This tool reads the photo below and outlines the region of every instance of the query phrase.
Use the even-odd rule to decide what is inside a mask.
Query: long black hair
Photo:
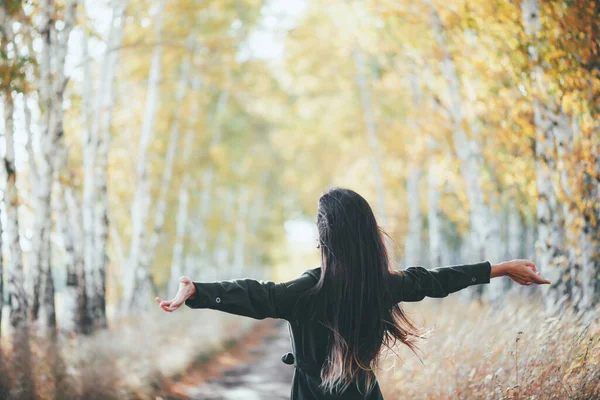
[[[321,278],[310,294],[318,299],[312,313],[331,333],[327,357],[321,371],[321,388],[327,392],[343,392],[353,382],[358,382],[361,374],[364,378],[366,393],[370,392],[375,384],[374,369],[378,366],[380,353],[383,346],[390,348],[399,340],[415,351],[415,339],[422,336],[403,311],[399,303],[395,304],[388,277],[393,272],[384,239],[385,233],[379,226],[368,202],[362,196],[351,190],[337,187],[329,190],[319,198],[316,222],[318,231],[318,246],[321,252]]]

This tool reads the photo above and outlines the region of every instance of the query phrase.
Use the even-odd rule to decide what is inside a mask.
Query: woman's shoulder
[[[320,277],[322,269],[320,266],[318,267],[306,270],[302,275],[308,275],[314,278],[318,281],[320,278]]]

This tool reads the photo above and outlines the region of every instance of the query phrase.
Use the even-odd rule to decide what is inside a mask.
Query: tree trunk
[[[600,154],[597,150],[592,159],[593,165],[585,168],[583,183],[584,196],[587,200],[583,218],[583,228],[581,232],[581,311],[585,312],[590,310],[597,305],[600,300],[600,232],[598,224],[600,220]],[[592,146],[597,146],[600,141],[600,128],[597,121],[596,130],[592,132],[590,140]],[[587,313],[586,318],[593,317],[592,313]]]
[[[158,105],[162,64],[163,48],[161,41],[164,18],[164,9],[166,5],[166,0],[156,0],[158,7],[154,23],[156,45],[153,52],[151,61],[146,99],[146,103],[137,157],[136,176],[136,185],[131,209],[132,227],[128,265],[124,283],[124,309],[131,309],[134,305],[135,288],[140,281],[148,277],[141,273],[140,260],[144,257],[147,223],[151,200],[150,191],[150,181],[147,158],[148,148],[152,140],[154,132],[154,119]]]
[[[189,199],[188,188],[190,181],[189,177],[186,175],[180,187],[178,209],[176,223],[175,245],[174,246],[172,258],[171,273],[169,282],[168,295],[175,295],[178,289],[179,278],[183,275],[184,247],[184,242],[187,224]]]
[[[90,298],[85,288],[87,288],[86,281],[88,277],[86,273],[83,258],[83,240],[75,241],[76,251],[78,255],[78,262],[76,272],[78,284],[77,287],[77,307],[75,313],[75,319],[78,324],[77,332],[87,334],[93,332],[93,322],[89,307]],[[72,232],[75,237],[83,238],[82,215],[82,207],[77,197],[72,188],[67,188],[64,193],[68,214],[68,219]]]
[[[429,262],[431,267],[437,267],[442,265],[442,224],[440,204],[440,172],[434,159],[431,159],[428,168],[427,188],[428,198],[428,223],[429,245]]]
[[[405,240],[404,263],[408,266],[419,264],[421,255],[422,229],[422,219],[419,186],[421,175],[421,170],[414,159],[410,165],[406,188],[407,193],[408,213],[408,232]]]
[[[31,318],[37,322],[43,304],[46,327],[52,330],[56,327],[53,278],[51,271],[51,254],[50,232],[52,227],[51,210],[51,201],[57,150],[61,147],[63,132],[63,97],[66,84],[64,69],[69,37],[74,25],[76,17],[77,0],[67,1],[63,18],[63,29],[58,33],[55,22],[56,12],[54,4],[48,0],[40,1],[42,48],[39,66],[40,71],[39,94],[43,133],[41,139],[41,147],[42,155],[39,166],[39,179],[36,192],[36,212],[32,242],[32,260],[31,269],[33,276]]]
[[[578,225],[577,206],[575,202],[575,194],[570,181],[569,170],[573,169],[573,161],[575,157],[573,150],[573,135],[570,126],[568,117],[564,113],[560,112],[552,117],[556,118],[552,123],[556,144],[558,163],[558,170],[557,172],[560,176],[560,191],[562,195],[559,202],[562,206],[564,237],[563,247],[565,248],[563,254],[566,256],[562,258],[562,272],[569,275],[569,296],[574,307],[578,309],[582,300],[582,283],[580,273],[581,268],[580,247],[580,229]]]
[[[175,110],[170,129],[169,140],[165,157],[165,161],[156,208],[154,215],[155,217],[148,245],[146,251],[141,254],[139,267],[141,270],[140,274],[151,275],[151,270],[153,259],[161,237],[166,214],[168,195],[171,190],[171,183],[173,172],[173,166],[177,149],[179,144],[181,112],[183,108],[183,101],[186,95],[189,83],[189,75],[191,67],[191,63],[194,53],[193,46],[190,46],[190,54],[183,62],[181,68],[181,74],[176,92],[175,101]],[[148,297],[148,292],[147,278],[138,284],[134,298],[144,299]],[[158,292],[153,294],[158,297]]]
[[[184,271],[184,245],[188,224],[189,189],[192,183],[190,175],[187,173],[189,161],[191,156],[197,120],[200,112],[194,112],[193,117],[189,123],[184,140],[183,157],[184,174],[179,191],[179,198],[176,222],[175,244],[173,250],[170,279],[168,289],[168,294],[173,296],[177,292],[179,279]],[[191,110],[198,110],[198,101],[196,93],[199,87],[197,86],[198,79],[192,80],[192,91],[193,93]]]
[[[2,337],[2,328],[4,300],[4,261],[1,249],[0,252],[0,341]],[[3,232],[3,228],[2,223],[0,218],[0,249],[4,248],[3,247],[2,236]],[[2,387],[2,382],[0,379],[0,390]],[[2,355],[2,351],[0,348],[0,358]]]
[[[82,99],[83,129],[83,175],[82,206],[81,210],[83,231],[83,274],[86,278],[81,283],[85,284],[83,291],[85,299],[85,313],[89,315],[83,318],[93,320],[94,314],[93,309],[96,279],[95,250],[95,229],[96,187],[94,167],[97,147],[96,131],[93,127],[92,82],[88,49],[88,34],[84,29],[82,41],[83,49],[82,53],[84,69],[84,75]]]
[[[215,169],[213,162],[210,159],[202,178],[202,187],[200,197],[200,205],[197,220],[193,225],[193,235],[198,245],[198,249],[200,254],[196,257],[191,256],[185,259],[192,259],[197,262],[191,264],[186,262],[186,275],[195,275],[200,269],[205,274],[204,268],[209,265],[208,244],[208,232],[206,228],[207,219],[211,209],[211,202],[212,198]],[[211,130],[212,136],[210,146],[214,146],[220,143],[221,139],[221,120],[229,101],[229,93],[226,91],[221,91],[218,96],[213,114]],[[219,265],[212,265],[214,273]]]
[[[233,264],[233,276],[243,276],[246,265],[246,236],[247,232],[246,221],[248,217],[249,205],[249,189],[246,185],[242,185],[239,189],[237,197],[238,205],[236,214],[235,227],[234,255]]]
[[[356,48],[353,52],[353,56],[356,72],[356,77],[365,127],[370,153],[370,157],[372,168],[373,179],[375,183],[375,189],[377,197],[377,213],[379,218],[380,224],[385,227],[387,223],[385,205],[385,190],[383,172],[380,164],[380,160],[382,156],[379,141],[377,137],[377,128],[370,91],[364,59],[364,55],[360,49]]]
[[[86,214],[84,218],[87,234],[87,253],[86,270],[91,272],[87,283],[90,313],[94,319],[94,325],[98,328],[103,328],[107,326],[106,310],[106,270],[108,263],[108,242],[109,222],[107,188],[108,160],[111,138],[112,112],[115,99],[115,80],[119,57],[119,48],[122,42],[123,28],[128,0],[115,0],[107,38],[107,46],[103,59],[101,71],[101,85],[97,94],[96,114],[91,134],[91,148],[87,154],[89,164],[94,165],[93,179],[87,180],[88,188],[84,187],[84,195],[89,197],[86,202]],[[91,178],[92,171],[86,171]]]
[[[449,49],[448,41],[445,30],[436,8],[430,0],[425,0],[431,11],[431,19],[434,36],[442,54],[442,60],[440,64],[441,71],[449,86],[449,98],[448,111],[453,127],[453,136],[454,146],[460,162],[460,170],[466,185],[466,192],[471,210],[471,224],[474,234],[476,257],[485,257],[485,247],[489,233],[487,227],[488,210],[484,201],[483,192],[479,178],[479,173],[482,169],[482,154],[477,141],[464,129],[468,127],[472,136],[477,130],[472,121],[468,120],[463,109],[463,100],[460,87],[460,82],[453,57]]]
[[[538,193],[537,222],[538,235],[536,244],[537,252],[537,263],[539,268],[552,283],[542,288],[544,295],[546,311],[551,313],[561,308],[568,293],[565,276],[556,261],[561,254],[560,245],[562,241],[562,225],[556,190],[552,183],[552,176],[557,167],[556,162],[553,125],[551,115],[540,96],[535,96],[533,105],[534,119],[536,130],[536,182]],[[525,31],[532,41],[528,49],[532,69],[531,76],[534,88],[542,95],[545,91],[542,83],[543,71],[539,61],[537,42],[537,36],[541,27],[538,0],[523,0],[521,4]]]
[[[16,174],[14,152],[14,105],[11,93],[3,93],[4,107],[4,124],[5,152],[2,167],[2,174],[5,180],[4,198],[6,218],[6,225],[5,230],[10,256],[6,271],[7,290],[9,294],[10,324],[13,329],[13,355],[19,362],[14,366],[15,382],[10,394],[14,397],[26,399],[35,397],[33,378],[31,370],[31,359],[29,339],[29,326],[27,316],[28,303],[25,289],[21,246],[20,241],[18,217],[18,194],[16,184]],[[8,37],[11,33],[10,24],[7,24],[8,30]],[[0,16],[5,16],[3,11],[0,7]],[[0,251],[0,259],[4,258]],[[5,18],[0,18],[1,22]]]
[[[233,277],[230,273],[232,269],[233,262],[230,260],[233,246],[230,242],[230,228],[234,225],[235,193],[234,189],[228,189],[225,194],[225,199],[223,199],[223,208],[225,213],[223,223],[219,233],[215,245],[214,252],[215,266],[221,271],[227,271],[226,278]]]
[[[17,176],[15,167],[14,146],[14,105],[11,93],[5,93],[4,100],[4,126],[5,152],[2,167],[2,173],[5,180],[4,198],[6,217],[5,233],[10,255],[7,265],[7,280],[10,297],[10,314],[11,326],[16,327],[27,323],[27,299],[24,289],[24,284],[22,252],[20,241],[18,214],[19,201],[16,184]]]

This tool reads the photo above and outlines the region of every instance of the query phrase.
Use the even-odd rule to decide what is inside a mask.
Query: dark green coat
[[[325,395],[318,387],[320,382],[319,371],[325,359],[329,333],[324,327],[308,318],[300,318],[293,311],[303,304],[296,304],[300,295],[317,283],[322,268],[309,269],[296,279],[281,283],[254,280],[250,278],[206,283],[194,282],[197,295],[186,301],[186,305],[192,308],[207,308],[256,319],[279,318],[290,322],[295,371],[292,384],[291,400],[323,400],[327,399],[362,400],[383,400],[379,385],[366,397],[358,392],[356,386],[352,385],[340,396]],[[491,264],[486,261],[477,264],[459,265],[428,269],[418,266],[406,268],[391,275],[397,296],[396,302],[415,302],[427,297],[441,298],[472,285],[490,283]]]

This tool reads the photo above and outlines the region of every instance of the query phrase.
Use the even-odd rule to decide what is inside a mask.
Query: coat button
[[[220,303],[221,301],[220,297],[216,297],[215,301],[217,302],[215,303]]]
[[[292,365],[294,362],[294,357],[293,353],[289,352],[285,354],[281,357],[281,358],[284,363],[288,365]]]
[[[476,277],[472,277],[472,281],[475,282],[476,281]]]

